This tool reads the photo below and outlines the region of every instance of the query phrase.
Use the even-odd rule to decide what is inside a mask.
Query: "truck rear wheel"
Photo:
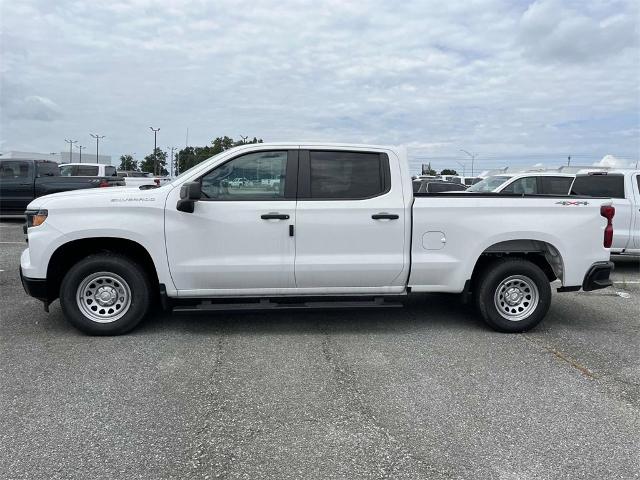
[[[544,317],[549,309],[551,298],[551,290],[549,281],[542,269],[533,263],[522,259],[505,259],[490,263],[480,277],[477,284],[476,299],[478,308],[484,320],[496,330],[507,333],[524,332],[536,326]]]
[[[64,277],[60,289],[60,300],[63,313],[70,323],[83,332],[93,335],[117,335],[130,331],[143,319],[149,309],[150,297],[150,282],[143,268],[129,258],[119,255],[106,253],[91,255],[73,266]]]

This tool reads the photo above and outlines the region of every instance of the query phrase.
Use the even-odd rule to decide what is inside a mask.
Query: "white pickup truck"
[[[606,197],[611,197],[617,214],[613,223],[614,229],[613,241],[610,253],[636,255],[640,255],[640,170],[627,169],[623,170],[596,171],[577,175],[571,187],[571,195]]]
[[[138,325],[153,304],[182,311],[211,311],[233,309],[263,309],[394,306],[408,293],[435,292],[462,293],[464,298],[474,298],[481,316],[495,329],[506,332],[522,332],[541,322],[551,304],[551,281],[560,280],[559,291],[592,290],[609,286],[613,209],[611,200],[562,196],[447,193],[414,195],[405,150],[386,147],[334,144],[252,144],[230,149],[184,172],[171,183],[152,190],[102,189],[61,193],[37,198],[27,208],[28,248],[22,253],[20,272],[26,292],[48,304],[59,297],[64,315],[74,326],[90,334],[121,334]],[[234,188],[228,187],[240,178],[250,180]]]

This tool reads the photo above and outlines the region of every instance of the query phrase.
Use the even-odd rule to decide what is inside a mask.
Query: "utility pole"
[[[476,153],[473,154],[463,149],[461,149],[459,150],[465,153],[471,157],[471,175],[473,178],[474,174],[474,162],[477,155]]]
[[[90,136],[96,139],[96,163],[99,163],[99,140],[106,137],[103,135],[101,136],[97,134],[90,134]]]
[[[170,178],[171,176],[173,179],[174,165],[174,151],[179,147],[167,147],[168,150],[170,148],[171,152],[170,174]]]
[[[247,142],[248,136],[239,135],[242,140],[242,144],[246,144]]]
[[[153,127],[149,127],[154,133],[154,148],[153,152],[154,156],[154,176],[158,176],[158,172],[157,149],[157,133],[160,129],[161,128],[154,129]]]
[[[69,163],[72,163],[72,150],[73,144],[79,142],[76,140],[65,139],[65,142],[69,143],[70,147],[70,156]]]
[[[568,157],[567,167],[568,166],[570,166],[571,158],[570,154]]]
[[[80,145],[76,145],[76,148],[79,148],[80,155],[79,158],[79,163],[82,163],[82,149],[84,149],[87,147]]]
[[[463,169],[463,175],[461,176],[465,177],[466,175],[466,164],[465,164],[461,162],[456,161],[456,163],[458,163]]]

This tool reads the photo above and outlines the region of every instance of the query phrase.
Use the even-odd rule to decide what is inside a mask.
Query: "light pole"
[[[158,176],[157,169],[158,171],[157,158],[157,133],[160,129],[161,128],[154,129],[153,127],[149,127],[154,133],[154,148],[153,152],[154,158],[154,176]]]
[[[70,147],[70,156],[69,163],[72,163],[72,150],[73,144],[79,142],[76,140],[65,139],[65,142],[69,143]]]
[[[97,134],[90,134],[90,136],[96,139],[96,163],[99,163],[98,154],[99,156],[99,140],[106,137],[103,135],[101,136]]]
[[[171,155],[170,172],[170,177],[173,178],[174,172],[174,151],[177,150],[178,147],[168,147],[166,148],[171,150]]]
[[[458,163],[463,169],[463,175],[461,176],[465,177],[466,175],[466,164],[465,164],[461,162],[456,161],[456,163]]]
[[[473,178],[474,174],[474,162],[477,155],[478,154],[473,154],[463,149],[461,149],[459,150],[465,153],[471,157],[471,175]]]
[[[80,153],[79,159],[79,163],[82,163],[82,149],[84,149],[87,147],[80,145],[76,145],[76,148],[78,148]]]

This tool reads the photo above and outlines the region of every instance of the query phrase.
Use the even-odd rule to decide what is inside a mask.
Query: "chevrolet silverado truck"
[[[577,174],[571,188],[571,195],[586,196],[610,197],[616,210],[613,240],[610,253],[636,256],[640,256],[640,170],[636,169],[598,171],[582,174]]]
[[[57,162],[38,160],[19,160],[7,159],[0,161],[0,216],[23,216],[27,206],[34,198],[53,193],[78,189],[84,189],[115,186],[124,186],[124,180],[111,176],[95,177],[77,177],[61,176]]]
[[[593,290],[611,286],[609,258],[614,210],[609,199],[562,196],[448,193],[414,194],[405,150],[388,147],[334,144],[252,144],[229,149],[183,173],[169,184],[151,190],[109,189],[68,192],[41,197],[30,203],[26,215],[28,248],[22,253],[20,272],[25,292],[43,301],[46,309],[58,297],[64,316],[77,328],[89,334],[108,335],[125,333],[135,327],[155,304],[174,311],[267,310],[302,308],[374,307],[399,306],[405,295],[444,291],[474,300],[480,315],[491,327],[504,332],[522,332],[541,322],[551,303],[551,282],[557,281],[558,291]]]

